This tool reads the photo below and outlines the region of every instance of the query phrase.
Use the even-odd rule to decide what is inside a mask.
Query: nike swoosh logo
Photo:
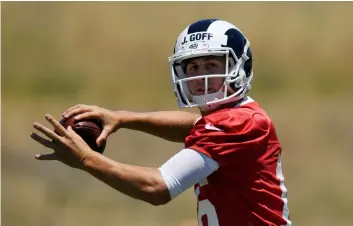
[[[220,131],[224,131],[212,125],[211,123],[208,123],[205,125],[205,129],[209,130]]]

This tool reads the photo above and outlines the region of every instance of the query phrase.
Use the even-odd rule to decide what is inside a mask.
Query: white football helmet
[[[248,93],[251,88],[251,82],[253,74],[252,63],[252,56],[250,48],[250,43],[243,34],[237,27],[226,21],[215,19],[208,19],[198,21],[188,26],[179,36],[175,44],[174,53],[169,59],[171,74],[172,85],[180,107],[198,107],[203,111],[210,111],[220,106],[220,105],[238,100],[242,98]],[[202,75],[193,77],[186,77],[185,72],[185,64],[182,62],[187,59],[204,56],[211,56],[226,56],[226,69],[225,74]],[[194,79],[201,79],[205,79],[205,94],[196,96],[191,94],[187,85],[187,81]],[[214,93],[208,94],[208,79],[214,77],[224,77],[224,84],[221,89]],[[228,92],[229,89],[235,92]]]

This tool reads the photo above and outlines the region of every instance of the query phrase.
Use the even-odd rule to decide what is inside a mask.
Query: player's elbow
[[[159,206],[167,204],[170,200],[170,198],[162,197],[155,197],[151,199],[147,202],[154,206]]]
[[[151,204],[151,205],[158,206],[167,204],[171,199],[169,191],[165,184],[163,182],[163,184],[151,186],[146,187],[144,190],[145,196],[144,201],[145,201]]]

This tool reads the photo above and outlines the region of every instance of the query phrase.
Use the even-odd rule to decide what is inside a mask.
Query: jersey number
[[[209,200],[205,199],[206,200],[199,201],[198,204],[198,218],[199,226],[219,226],[219,224],[217,214],[215,209],[211,202]],[[202,221],[202,217],[205,216],[206,214],[207,220],[207,225],[203,225]],[[204,181],[199,183],[199,187],[206,185],[207,185],[207,179]],[[196,195],[198,195],[197,192]]]

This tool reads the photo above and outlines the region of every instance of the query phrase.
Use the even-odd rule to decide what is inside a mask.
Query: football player
[[[185,148],[173,156],[157,169],[141,167],[119,163],[91,150],[85,143],[70,127],[66,131],[51,115],[46,115],[47,120],[59,131],[59,135],[38,123],[33,126],[55,142],[51,142],[33,133],[32,138],[50,148],[54,149],[54,153],[35,156],[40,160],[55,159],[73,167],[84,170],[126,195],[157,205],[165,204],[193,186],[197,198],[198,224],[205,226],[233,226],[290,225],[287,192],[282,171],[281,156],[281,146],[271,119],[258,103],[248,96],[253,76],[252,57],[249,41],[237,27],[226,21],[215,19],[205,19],[193,23],[180,33],[174,47],[174,53],[169,59],[172,83],[180,107],[199,107],[201,115],[175,111],[140,113],[122,111],[113,111],[96,106],[78,105],[71,107],[63,113],[64,118],[74,116],[79,120],[93,118],[101,120],[105,128],[96,143],[101,143],[111,134],[120,128],[127,128],[146,132],[168,140],[185,143]]]

